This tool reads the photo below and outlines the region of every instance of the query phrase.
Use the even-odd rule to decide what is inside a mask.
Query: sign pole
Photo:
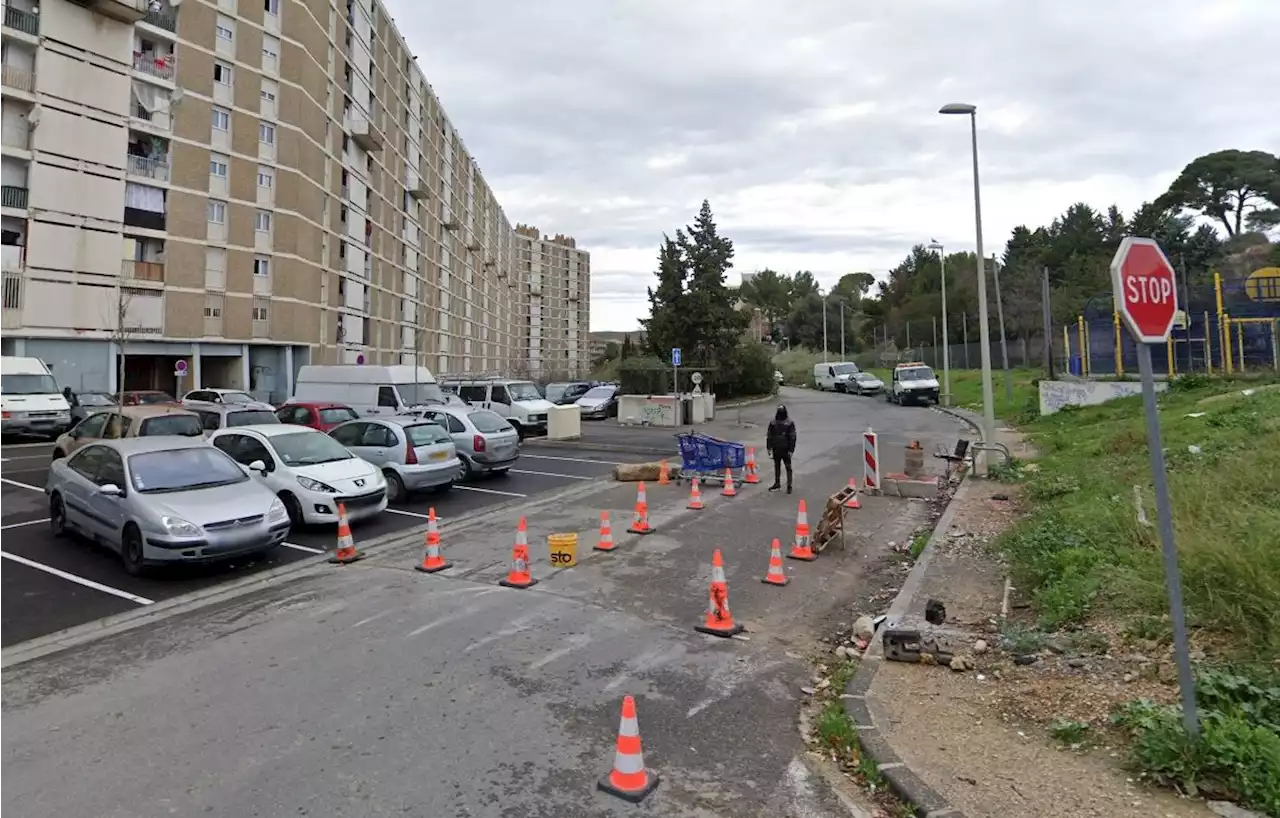
[[[1184,727],[1193,736],[1200,734],[1194,682],[1192,673],[1179,566],[1173,526],[1166,466],[1162,444],[1150,344],[1137,343],[1137,351],[1146,420],[1148,443],[1155,492],[1159,533],[1162,547],[1165,578],[1169,600],[1176,661],[1182,704]]]

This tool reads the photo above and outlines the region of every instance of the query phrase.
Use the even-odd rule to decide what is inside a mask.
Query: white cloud
[[[1280,117],[1275,114],[1280,63],[1237,56],[1264,52],[1280,23],[1280,3],[1273,0],[1081,0],[1068,4],[1019,0],[923,0],[894,4],[851,4],[844,0],[611,0],[546,0],[529,4],[434,4],[389,0],[399,26],[512,220],[574,235],[593,253],[593,329],[630,329],[643,313],[660,237],[691,221],[702,198],[710,198],[723,234],[735,240],[738,269],[809,269],[829,284],[845,272],[891,268],[915,242],[934,237],[957,249],[973,248],[974,232],[967,120],[936,115],[939,105],[959,100],[978,104],[986,252],[1000,252],[1012,226],[1045,224],[1076,200],[1128,210],[1159,194],[1187,161],[1223,148],[1278,150]]]

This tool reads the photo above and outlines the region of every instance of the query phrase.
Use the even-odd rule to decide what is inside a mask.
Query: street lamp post
[[[940,114],[970,116],[972,153],[976,245],[975,259],[978,267],[977,284],[978,301],[984,425],[983,432],[984,442],[993,443],[995,426],[986,282],[982,227],[978,149],[976,125],[976,105],[962,103],[950,103],[939,109]],[[975,458],[975,467],[981,459],[980,471],[986,472],[985,458]]]
[[[828,363],[828,342],[827,319],[827,296],[822,294],[823,328],[823,362]]]
[[[947,297],[947,282],[945,274],[945,247],[934,239],[927,248],[937,252],[940,260],[942,336],[943,342],[943,400],[945,405],[950,406],[950,399],[951,395],[949,371],[949,343]]]
[[[845,326],[846,322],[845,315],[845,303],[843,299],[840,302],[840,309],[841,325],[840,332],[841,354],[841,361],[846,361]]]

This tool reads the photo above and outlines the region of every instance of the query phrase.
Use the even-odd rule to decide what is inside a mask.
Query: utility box
[[[581,412],[579,407],[575,405],[554,406],[548,412],[547,439],[552,440],[573,440],[581,438]]]

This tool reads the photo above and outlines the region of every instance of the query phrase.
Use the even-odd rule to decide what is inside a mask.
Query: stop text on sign
[[[1126,280],[1126,300],[1133,304],[1166,304],[1174,298],[1174,289],[1172,280],[1167,277],[1129,276]]]

